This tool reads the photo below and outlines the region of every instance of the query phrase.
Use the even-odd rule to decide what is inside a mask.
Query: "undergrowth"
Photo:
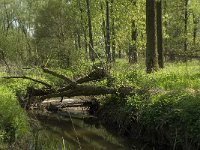
[[[20,106],[14,93],[6,87],[4,86],[0,86],[0,129],[0,147],[3,145],[7,144],[11,145],[13,144],[22,138],[27,134],[29,130],[28,119],[25,112]]]
[[[115,86],[133,86],[140,89],[147,89],[148,93],[136,93],[129,97],[120,99],[115,97],[107,97],[103,104],[102,109],[99,114],[105,118],[107,118],[103,120],[109,124],[115,124],[119,133],[126,134],[128,133],[135,137],[140,136],[144,136],[143,139],[148,138],[153,143],[162,144],[166,144],[175,149],[184,148],[197,148],[200,143],[200,89],[200,69],[199,62],[193,61],[194,62],[170,64],[167,64],[165,68],[157,72],[150,74],[146,74],[144,70],[138,66],[128,66],[125,70],[124,67],[119,65],[112,72],[113,76],[115,76]]]

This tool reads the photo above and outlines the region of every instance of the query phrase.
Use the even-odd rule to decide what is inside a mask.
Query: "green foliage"
[[[1,86],[0,89],[0,104],[1,102],[0,109],[0,118],[1,116],[0,125],[0,135],[1,139],[0,143],[5,142],[12,143],[21,138],[29,131],[28,124],[27,119],[28,121],[28,119],[24,111],[20,106],[16,98],[14,93],[10,91],[7,87],[3,86]]]
[[[199,119],[200,113],[200,106],[199,95],[200,93],[197,91],[177,91],[175,92],[171,92],[164,94],[152,97],[151,100],[147,106],[143,108],[143,111],[142,111],[140,120],[147,128],[152,129],[159,131],[164,130],[164,132],[168,132],[170,133],[172,142],[176,138],[181,142],[186,142],[185,140],[193,139],[192,140],[192,142],[198,142],[200,139],[200,128],[199,124],[200,118]],[[187,139],[184,139],[186,135]],[[167,134],[169,133],[164,133]]]

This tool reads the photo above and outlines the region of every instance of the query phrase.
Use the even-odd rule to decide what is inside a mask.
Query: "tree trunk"
[[[135,62],[136,64],[138,59],[137,57],[138,53],[137,55],[136,39],[137,41],[137,30],[135,22],[135,20],[132,20],[131,33],[131,40],[129,50],[128,56],[129,58],[129,63],[134,64]],[[136,0],[133,0],[132,3],[135,8],[136,6]]]
[[[156,7],[158,8],[156,8],[157,12],[157,42],[158,58],[158,63],[160,68],[164,68],[164,60],[163,45],[163,39],[162,24],[162,0],[158,0],[160,1],[157,1]]]
[[[158,57],[157,50],[156,45],[157,47],[156,28],[156,1],[154,0],[146,0],[146,32],[147,36],[146,51],[146,69],[147,73],[151,73],[158,70]]]
[[[90,8],[90,4],[89,0],[86,0],[87,10],[88,21],[89,35],[89,54],[91,61],[95,61],[95,57],[94,48],[93,42],[92,27],[91,19]]]
[[[186,52],[188,47],[187,46],[187,31],[188,25],[187,27],[188,17],[188,0],[185,0],[185,11],[184,24],[185,24],[184,29],[185,34],[184,45],[184,51]]]
[[[84,23],[83,16],[83,10],[81,6],[80,0],[78,0],[78,4],[80,13],[81,21],[81,26],[84,38],[84,45],[86,58],[87,60],[88,56],[88,52],[87,47],[88,49],[87,42],[87,37],[86,28],[83,23]]]
[[[115,25],[114,12],[113,8],[114,4],[114,0],[111,0],[111,9],[112,21],[111,36],[112,48],[111,46],[112,50],[112,62],[115,62],[115,51],[116,47],[115,38]]]
[[[106,0],[106,55],[107,63],[110,63],[111,61],[110,44],[110,23],[109,8],[109,4],[108,0]]]
[[[195,12],[192,13],[193,17],[193,27],[194,25],[193,30],[193,45],[195,48],[196,44],[197,30],[198,30],[197,27],[198,22],[197,18],[195,14]]]
[[[101,0],[100,4],[102,16],[102,31],[104,40],[105,50],[106,51],[107,42],[106,39],[106,27],[104,15],[103,5],[102,0]]]
[[[138,62],[136,61],[138,60],[137,57],[138,54],[137,53],[136,41],[137,39],[137,31],[135,23],[135,20],[133,20],[132,23],[132,29],[131,40],[132,40],[130,44],[129,51],[129,63],[133,64]]]

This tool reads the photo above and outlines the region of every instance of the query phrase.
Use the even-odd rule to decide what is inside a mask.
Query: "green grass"
[[[20,106],[16,97],[15,98],[15,93],[14,93],[6,87],[4,86],[0,86],[0,129],[0,145],[4,143],[8,143],[11,144],[15,142],[19,139],[21,138],[28,133],[29,130],[28,119],[25,112]]]
[[[196,61],[194,62],[188,62],[187,64],[183,63],[172,64],[168,64],[165,69],[163,69],[153,74],[147,75],[147,77],[151,80],[147,81],[149,85],[150,84],[151,84],[156,87],[162,88],[166,90],[172,90],[191,89],[198,89],[200,88],[200,84],[198,84],[200,80],[200,62],[196,62]]]
[[[193,62],[183,63],[167,63],[165,68],[151,74],[147,74],[146,75],[144,66],[140,65],[131,65],[124,63],[126,62],[121,62],[115,65],[111,71],[111,73],[115,78],[115,85],[122,86],[120,85],[128,86],[130,85],[142,88],[147,88],[151,89],[153,88],[167,90],[171,90],[192,89],[198,89],[200,88],[200,84],[198,84],[200,80],[200,62],[196,61],[191,61]]]

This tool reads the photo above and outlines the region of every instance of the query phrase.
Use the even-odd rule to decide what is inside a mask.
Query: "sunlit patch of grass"
[[[151,80],[147,81],[148,83],[153,85],[154,86],[168,90],[173,90],[188,89],[186,88],[192,89],[196,89],[200,88],[200,84],[198,84],[200,81],[200,67],[199,62],[193,61],[195,62],[181,63],[173,64],[169,64],[163,69],[159,71],[152,74],[147,75],[147,76]]]
[[[200,66],[198,61],[191,61],[193,62],[181,63],[167,63],[165,68],[151,74],[146,74],[144,65],[139,64],[133,65],[128,64],[124,62],[125,63],[120,63],[116,65],[115,64],[112,70],[111,69],[111,73],[115,78],[115,84],[118,85],[127,85],[125,86],[131,85],[143,88],[158,88],[166,90],[173,90],[188,89],[186,88],[192,89],[196,89],[200,88],[200,84],[198,84],[200,81]]]

